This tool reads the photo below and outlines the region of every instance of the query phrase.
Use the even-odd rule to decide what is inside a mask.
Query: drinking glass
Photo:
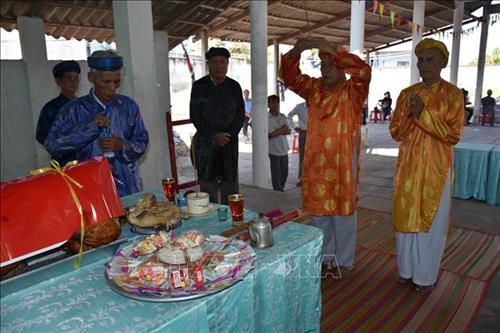
[[[241,224],[243,220],[244,206],[244,196],[241,194],[233,194],[228,196],[229,206],[231,212],[233,224]]]
[[[170,202],[174,201],[175,197],[176,189],[176,183],[175,179],[171,178],[165,178],[167,179],[162,179],[162,184],[163,190],[167,200]]]

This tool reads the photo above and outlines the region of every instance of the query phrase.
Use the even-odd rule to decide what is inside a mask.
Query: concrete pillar
[[[475,92],[474,107],[473,124],[479,124],[481,116],[481,99],[482,95],[484,74],[485,64],[485,60],[487,44],[489,23],[490,9],[490,1],[483,8],[483,14],[481,28],[481,32],[479,50],[477,70],[477,79]]]
[[[165,141],[166,135],[164,111],[159,109],[159,102],[156,73],[155,52],[153,37],[152,9],[150,0],[138,1],[123,1],[113,0],[113,7],[114,29],[117,42],[117,47],[124,59],[124,72],[122,93],[135,99],[141,110],[141,114],[149,134],[149,143],[148,150],[141,160],[141,175],[145,188],[161,188],[161,179],[167,176],[168,164],[165,159],[167,146]],[[163,60],[168,62],[168,58]]]
[[[422,39],[422,27],[424,26],[425,10],[425,1],[414,1],[413,16],[413,22],[414,26],[412,38],[412,46],[411,69],[411,77],[410,84],[414,84],[420,81],[420,77],[419,72],[417,66],[417,58],[414,53],[415,47]],[[419,28],[417,32],[417,24]]]
[[[451,56],[450,63],[450,82],[456,85],[458,80],[459,57],[460,53],[461,31],[463,15],[464,7],[464,1],[455,1],[455,6],[453,20],[453,39]]]
[[[274,91],[277,96],[279,96],[280,92],[279,91],[278,79],[279,73],[280,60],[279,43],[277,40],[273,40],[274,54]]]
[[[162,126],[166,126],[165,112],[171,112],[170,80],[169,77],[169,50],[168,35],[167,31],[162,30],[160,31],[154,31],[155,66],[156,70],[156,76],[158,91],[158,98],[159,102],[158,109],[159,113],[163,116],[163,125],[159,124]],[[171,171],[170,158],[167,133],[166,130],[160,130],[161,144],[163,153],[161,162],[165,165],[166,174],[172,176]]]
[[[32,141],[33,143],[34,163],[39,167],[49,165],[50,156],[42,146],[36,142],[35,136],[36,126],[40,112],[45,103],[56,96],[47,96],[46,90],[41,88],[48,84],[47,79],[47,74],[50,70],[47,55],[43,19],[36,17],[19,16],[17,20],[23,61],[25,66],[28,86],[27,94],[26,98],[29,98],[33,119]]]
[[[201,39],[200,37],[201,45],[201,55],[202,73],[201,75],[202,77],[208,74],[207,66],[207,62],[205,58],[205,55],[208,50],[208,34],[206,29],[203,29],[201,33]]]
[[[253,184],[259,187],[265,188],[269,188],[269,177],[270,171],[269,167],[268,146],[268,126],[267,103],[267,0],[265,1],[250,1],[250,8],[251,30],[251,68],[252,102],[252,145],[253,143],[252,156]]]
[[[359,1],[351,1],[351,13],[350,36],[350,52],[356,54],[361,57],[363,53],[364,45],[364,32],[365,10],[365,0]]]

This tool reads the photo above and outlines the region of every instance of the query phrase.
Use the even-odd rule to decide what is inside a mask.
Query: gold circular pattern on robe
[[[315,188],[315,195],[319,197],[324,196],[326,193],[326,186],[323,184],[317,184]]]
[[[337,133],[342,134],[348,133],[347,132],[347,123],[343,121],[342,121],[337,124]]]
[[[334,181],[337,177],[337,174],[335,170],[333,169],[327,169],[324,175],[326,180],[332,182],[330,181]]]
[[[433,188],[429,186],[425,186],[424,189],[424,196],[426,199],[430,199],[434,197],[434,190]]]
[[[325,149],[329,150],[333,149],[334,145],[334,139],[333,137],[329,137],[327,138],[326,138],[324,143]]]
[[[344,211],[345,213],[349,212],[349,211],[351,207],[351,203],[350,201],[346,201],[344,204]]]
[[[405,191],[409,193],[412,191],[412,180],[410,179],[405,182],[404,187]]]
[[[347,183],[353,182],[352,181],[351,171],[350,170],[346,170],[345,173],[345,178]]]
[[[315,156],[314,163],[315,165],[320,167],[323,166],[326,162],[326,158],[325,154],[321,153],[320,153]]]
[[[335,195],[338,196],[340,195],[340,185],[335,185],[334,190]]]
[[[330,211],[334,211],[336,207],[336,201],[333,199],[329,199],[324,202],[324,206],[325,210]]]

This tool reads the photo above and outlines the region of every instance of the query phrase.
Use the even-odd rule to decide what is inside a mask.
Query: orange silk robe
[[[299,67],[300,56],[294,56],[290,52],[282,56],[282,76],[287,87],[305,99],[308,105],[308,127],[307,138],[303,163],[302,184],[303,204],[305,211],[313,215],[338,215],[347,216],[353,214],[357,204],[359,184],[359,172],[360,128],[363,106],[368,94],[369,85],[371,78],[371,68],[357,56],[344,52],[338,52],[334,62],[339,69],[352,77],[340,84],[334,89],[326,89],[319,78],[314,78],[301,74]],[[357,163],[357,182],[353,184],[353,156],[355,151],[358,156]]]
[[[394,182],[393,208],[392,213],[393,224],[397,232],[428,232],[438,209],[448,173],[451,169],[451,188],[453,188],[453,147],[459,140],[462,133],[465,120],[464,115],[463,95],[457,87],[442,79],[429,87],[421,83],[414,84],[401,92],[398,98],[394,115],[389,127],[391,135],[395,140],[400,142],[399,152]],[[419,120],[410,115],[410,97],[413,92],[417,93],[422,99],[424,103],[424,108]]]

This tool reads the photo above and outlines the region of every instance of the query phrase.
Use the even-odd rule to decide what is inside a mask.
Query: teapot
[[[249,227],[249,233],[251,241],[251,246],[258,248],[267,248],[273,246],[272,227],[271,223],[267,217],[264,217],[263,213],[259,213],[258,219],[253,223]]]

